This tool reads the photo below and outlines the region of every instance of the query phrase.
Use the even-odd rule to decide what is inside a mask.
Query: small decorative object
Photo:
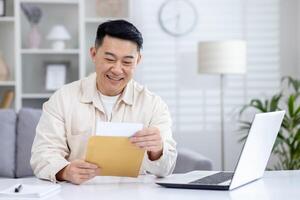
[[[5,6],[6,1],[5,3],[6,0],[0,0],[0,16],[5,16],[5,8],[6,4]]]
[[[8,80],[9,76],[9,71],[7,66],[2,56],[1,51],[0,54],[0,81],[4,81]]]
[[[31,48],[38,48],[40,47],[41,39],[41,35],[39,31],[37,26],[42,16],[42,13],[41,8],[38,7],[38,6],[26,4],[27,3],[21,3],[21,7],[31,26],[31,29],[28,38],[28,47]]]
[[[128,13],[125,9],[129,6],[126,6],[126,2],[128,5],[128,1],[124,0],[97,0],[96,5],[96,11],[99,16],[104,17],[127,17]]]
[[[47,63],[46,64],[46,90],[53,91],[58,89],[63,86],[66,82],[66,71],[68,66],[70,65],[69,62],[49,62]]]
[[[14,96],[14,92],[11,90],[6,90],[3,95],[2,100],[0,103],[0,109],[7,109],[12,107]]]
[[[53,41],[52,46],[53,49],[57,50],[61,50],[65,49],[65,40],[70,40],[71,38],[71,36],[65,27],[66,26],[60,25],[55,25],[51,30],[49,34],[47,35],[47,39]]]

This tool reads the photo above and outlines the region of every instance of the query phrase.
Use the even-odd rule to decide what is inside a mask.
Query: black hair
[[[142,49],[143,41],[142,35],[140,32],[134,25],[127,21],[123,20],[111,20],[103,23],[98,26],[97,33],[95,41],[95,47],[97,48],[101,46],[104,38],[107,35],[117,38],[131,41],[137,44],[138,50]]]

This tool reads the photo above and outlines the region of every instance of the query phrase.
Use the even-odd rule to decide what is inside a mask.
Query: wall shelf
[[[21,52],[23,54],[79,54],[80,52],[80,50],[78,49],[67,49],[61,50],[45,49],[22,49]]]
[[[15,20],[15,18],[10,16],[6,16],[4,17],[0,17],[0,22],[14,22]]]
[[[90,18],[86,18],[85,21],[87,23],[95,23],[99,24],[109,20],[113,20],[120,19],[129,20],[129,19],[125,17],[123,18],[106,17],[104,17],[106,18],[102,17],[88,17]]]
[[[22,94],[22,98],[25,99],[47,99],[53,94],[51,93],[24,93],[26,94]]]
[[[15,86],[15,81],[0,81],[0,86]]]
[[[46,4],[78,4],[78,1],[80,0],[19,0],[23,3],[37,3],[41,4],[39,3]]]

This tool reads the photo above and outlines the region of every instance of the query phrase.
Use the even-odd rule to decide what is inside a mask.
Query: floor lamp
[[[227,41],[218,41],[198,42],[198,74],[220,74],[220,103],[221,125],[221,161],[222,171],[225,167],[225,158],[224,123],[224,75],[229,74],[246,74],[246,42],[242,40],[231,40]]]

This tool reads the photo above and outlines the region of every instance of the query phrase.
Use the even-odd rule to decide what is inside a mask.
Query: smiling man
[[[94,47],[90,49],[91,58],[97,72],[81,80],[66,85],[56,92],[43,106],[43,113],[36,129],[36,135],[32,148],[31,166],[36,176],[42,179],[47,179],[53,181],[68,181],[75,184],[80,184],[100,174],[101,176],[101,167],[84,161],[88,138],[98,131],[97,124],[104,122],[127,122],[142,123],[145,127],[133,135],[130,140],[134,145],[146,150],[140,173],[150,173],[159,176],[169,175],[173,171],[177,155],[176,144],[172,137],[171,126],[171,120],[167,105],[160,98],[132,79],[135,70],[141,59],[141,50],[143,42],[142,36],[135,26],[125,20],[116,20],[102,23],[98,28]]]

